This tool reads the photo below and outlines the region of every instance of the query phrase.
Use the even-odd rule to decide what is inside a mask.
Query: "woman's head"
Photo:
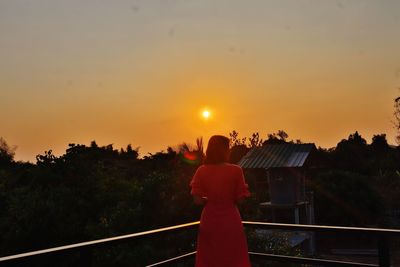
[[[219,135],[214,135],[209,140],[206,152],[206,157],[204,163],[207,164],[217,164],[227,162],[229,157],[229,138]]]

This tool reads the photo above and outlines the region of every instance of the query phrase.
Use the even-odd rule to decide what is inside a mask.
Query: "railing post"
[[[389,240],[387,235],[382,234],[382,235],[379,236],[378,245],[379,264],[380,267],[390,267],[390,255]]]

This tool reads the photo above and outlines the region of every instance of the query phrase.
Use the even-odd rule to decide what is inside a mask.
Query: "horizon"
[[[105,147],[112,144],[114,150],[126,149],[128,145],[131,145],[133,150],[138,151],[138,158],[143,158],[150,155],[150,156],[160,152],[164,153],[170,148],[178,153],[179,148],[182,144],[186,144],[190,147],[195,147],[195,142],[189,142],[183,141],[177,144],[172,145],[168,145],[163,148],[159,150],[153,151],[149,151],[142,153],[140,146],[135,146],[132,144],[128,144],[118,147],[111,143],[99,144],[96,140],[92,140],[88,143],[68,143],[65,150],[57,154],[51,149],[47,149],[41,153],[37,153],[32,160],[26,160],[17,158],[17,153],[15,153],[14,160],[18,162],[26,162],[36,164],[36,155],[44,155],[48,151],[52,151],[53,156],[60,157],[66,154],[66,151],[69,147],[69,145],[83,145],[89,147],[93,141],[100,147]],[[359,133],[362,138],[366,140],[368,146],[372,143],[372,137],[370,140],[365,138],[359,131],[354,131],[356,132],[351,133],[346,137],[340,139],[334,146],[328,147],[323,147],[318,144],[314,142],[304,142],[300,139],[295,139],[288,137],[286,141],[289,142],[295,142],[299,140],[304,144],[314,144],[318,148],[327,150],[332,149],[337,147],[337,144],[343,140],[347,140],[351,134]],[[7,140],[4,140],[12,151],[16,152],[19,147],[8,143],[7,144]],[[239,139],[246,138],[246,146],[249,146],[248,141],[250,136],[244,136],[239,134]],[[388,142],[389,146],[394,147],[398,147],[399,145]],[[203,139],[203,143],[206,149],[206,147],[208,140]],[[261,141],[266,141],[267,137],[263,138],[260,134]],[[385,135],[387,137],[385,133],[380,133]],[[224,135],[228,137],[230,135]],[[197,138],[203,138],[202,136]]]
[[[396,144],[393,124],[394,100],[399,94],[400,78],[400,36],[398,32],[400,25],[400,2],[391,0],[376,1],[372,0],[358,1],[345,0],[329,1],[308,0],[254,1],[224,0],[217,3],[210,0],[200,2],[191,0],[150,1],[92,1],[8,0],[0,2],[0,70],[3,75],[0,79],[0,134],[11,147],[17,146],[15,160],[35,162],[35,156],[51,149],[57,155],[64,154],[69,143],[88,144],[94,140],[99,144],[113,144],[116,149],[130,144],[140,147],[140,155],[161,151],[184,142],[193,143],[197,137],[203,136],[205,145],[212,134],[228,135],[234,129],[244,138],[257,131],[264,140],[267,134],[283,129],[289,134],[289,139],[311,142],[323,148],[331,148],[357,130],[370,143],[373,135],[386,133],[389,144]],[[206,108],[210,110],[210,118],[205,119],[200,115]]]

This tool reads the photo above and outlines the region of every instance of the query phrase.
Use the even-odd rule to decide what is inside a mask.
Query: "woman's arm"
[[[198,205],[203,205],[207,202],[207,198],[205,197],[197,196],[199,195],[194,195],[193,198],[195,204]]]
[[[243,171],[239,166],[236,178],[236,200],[236,204],[241,204],[245,199],[246,198],[250,196],[250,193],[248,189],[248,185],[246,184],[244,176]]]
[[[206,195],[203,188],[201,180],[202,176],[202,167],[200,166],[196,171],[196,172],[192,179],[190,184],[191,188],[191,193],[193,197],[194,203],[197,205],[204,205],[207,201],[207,197],[202,197]]]

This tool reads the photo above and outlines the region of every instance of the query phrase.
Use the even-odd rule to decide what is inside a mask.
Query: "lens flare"
[[[189,164],[193,165],[197,165],[199,164],[201,160],[199,154],[196,152],[186,151],[180,154],[183,161]]]

